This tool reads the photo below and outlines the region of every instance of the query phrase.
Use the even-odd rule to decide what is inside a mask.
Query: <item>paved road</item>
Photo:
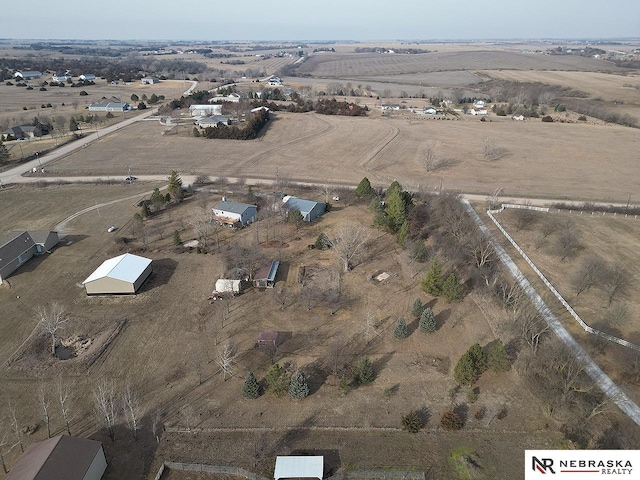
[[[22,177],[22,174],[40,166],[44,166],[48,163],[83,147],[83,145],[99,140],[100,136],[104,136],[126,127],[134,123],[157,113],[157,109],[150,109],[146,112],[135,116],[113,125],[92,132],[82,131],[85,135],[82,139],[70,142],[39,158],[22,164],[12,169],[6,171],[0,174],[0,179],[2,184],[17,183],[25,183],[42,180],[44,177]]]
[[[531,302],[555,334],[582,364],[584,370],[599,388],[626,414],[637,424],[640,425],[640,407],[629,398],[594,361],[586,351],[565,328],[557,317],[549,308],[542,298],[513,261],[507,252],[499,243],[467,200],[463,200],[463,205],[477,225],[489,238],[497,254],[502,262],[516,280]]]

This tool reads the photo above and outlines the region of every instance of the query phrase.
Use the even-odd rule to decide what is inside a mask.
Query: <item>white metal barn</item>
[[[149,259],[128,253],[123,255],[106,260],[83,282],[87,295],[124,294],[135,294],[146,280],[152,272],[151,259]]]
[[[101,442],[63,435],[55,437],[30,445],[24,452],[7,475],[5,480],[100,480],[106,468],[107,464]]]
[[[277,456],[276,461],[274,475],[275,480],[294,478],[314,478],[322,480],[323,476],[323,470],[324,456]]]

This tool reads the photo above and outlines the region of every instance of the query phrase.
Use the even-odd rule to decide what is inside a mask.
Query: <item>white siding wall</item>
[[[107,466],[106,458],[105,457],[102,446],[101,446],[93,460],[84,477],[83,480],[100,480]]]

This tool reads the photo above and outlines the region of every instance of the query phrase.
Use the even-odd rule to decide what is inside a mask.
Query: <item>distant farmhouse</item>
[[[216,115],[222,115],[222,105],[210,105],[190,105],[189,110],[191,116],[197,116],[206,117]]]
[[[141,79],[141,83],[144,84],[155,84],[160,83],[160,80],[154,77],[145,77]]]
[[[246,96],[238,93],[231,93],[231,94],[224,96],[216,96],[210,99],[209,100],[210,103],[221,102],[239,103],[243,98],[246,98]]]
[[[21,78],[25,80],[36,79],[42,77],[42,73],[38,71],[18,71],[14,73],[14,78]]]
[[[255,205],[241,203],[226,200],[226,197],[223,198],[213,209],[213,215],[220,223],[231,225],[240,224],[244,226],[255,221],[257,217],[257,206]]]
[[[34,138],[42,136],[42,132],[39,126],[34,126],[29,124],[25,125],[14,126],[2,132],[5,139],[13,138],[14,139],[21,139]]]
[[[85,287],[87,295],[128,294],[136,294],[152,272],[152,260],[147,258],[127,253],[104,261],[89,277],[82,282]]]
[[[68,70],[66,72],[61,74],[59,73],[54,73],[52,76],[52,80],[56,82],[63,82],[72,79],[72,76]]]
[[[127,111],[132,109],[131,105],[116,98],[112,96],[112,98],[108,100],[104,100],[103,102],[90,104],[88,108],[91,111],[120,112]]]
[[[304,221],[310,222],[325,213],[326,205],[322,202],[317,202],[303,199],[291,196],[285,196],[283,199],[283,208],[290,210],[298,210],[302,215]]]
[[[4,234],[0,234],[0,284],[12,273],[18,268],[34,256],[50,251],[59,241],[58,233],[55,231],[23,231],[19,232],[9,232]]]
[[[195,122],[195,124],[203,128],[210,127],[217,127],[221,125],[229,125],[231,120],[227,117],[219,115],[214,115],[212,116],[203,118]]]
[[[27,448],[7,475],[5,480],[100,480],[106,469],[107,463],[101,442],[93,440],[63,435],[59,435],[33,444]]]
[[[83,74],[79,76],[79,80],[85,81],[89,81],[97,79],[95,78],[97,77],[93,74]]]

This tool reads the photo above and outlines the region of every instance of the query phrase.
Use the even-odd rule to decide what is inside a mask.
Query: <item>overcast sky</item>
[[[640,37],[640,0],[403,0],[391,1],[369,0],[324,0],[314,3],[289,0],[200,1],[160,0],[109,0],[97,2],[82,2],[37,0],[36,4],[12,13],[5,8],[0,18],[0,38],[150,39],[199,40],[350,40],[536,38],[603,38]]]

